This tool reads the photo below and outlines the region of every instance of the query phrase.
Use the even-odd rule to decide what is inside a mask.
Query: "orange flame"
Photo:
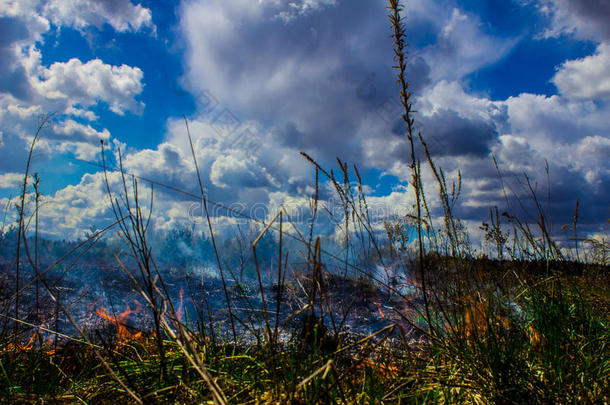
[[[397,366],[393,363],[383,364],[379,362],[375,361],[371,359],[366,358],[361,360],[362,362],[356,365],[356,369],[360,371],[366,368],[371,369],[377,372],[382,376],[388,378],[396,377],[399,371]]]
[[[10,343],[0,350],[0,352],[8,352],[19,353],[31,351],[34,347],[36,341],[40,336],[40,331],[35,331],[29,339],[27,343],[23,344],[18,342]],[[49,355],[54,354],[54,350],[50,349],[51,345],[47,342],[42,344],[42,348],[44,349],[46,348],[45,352]],[[52,337],[48,338],[52,341]]]
[[[45,344],[47,348],[46,353],[51,356],[55,354],[54,341],[54,340],[53,336],[49,336]]]
[[[483,336],[487,333],[488,325],[488,309],[489,303],[486,301],[479,301],[473,296],[467,296],[458,300],[466,305],[464,317],[466,338],[470,339],[474,338],[478,335]],[[539,347],[544,344],[544,339],[532,325],[528,325],[527,335],[531,345],[535,347]],[[511,326],[507,316],[489,314],[495,317],[492,321],[498,326],[502,325],[506,330]]]
[[[27,351],[31,350],[38,335],[38,331],[34,332],[29,340],[26,344],[25,346],[21,347],[21,350]]]
[[[132,333],[127,329],[126,323],[130,315],[135,313],[139,313],[142,308],[141,304],[135,299],[136,308],[132,310],[129,305],[123,313],[116,315],[109,315],[105,307],[101,307],[96,310],[96,314],[102,318],[114,324],[117,328],[117,332],[120,342],[131,340],[142,340],[142,332]]]
[[[29,351],[31,350],[38,335],[37,331],[32,334],[32,335],[28,341],[25,345],[23,345],[17,342],[13,343],[9,343],[2,351],[3,352],[20,352]]]

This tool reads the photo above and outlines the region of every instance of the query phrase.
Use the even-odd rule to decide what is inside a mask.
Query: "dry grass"
[[[10,403],[52,402],[57,403],[346,403],[608,403],[610,388],[610,301],[607,240],[575,238],[574,257],[568,257],[551,236],[548,221],[529,182],[539,219],[534,225],[493,208],[482,228],[498,259],[474,258],[466,229],[453,214],[461,184],[448,185],[443,172],[433,161],[422,134],[415,132],[407,78],[405,33],[400,1],[390,0],[389,4],[398,79],[411,153],[411,172],[416,198],[415,214],[385,225],[388,239],[380,239],[372,225],[359,173],[353,168],[357,181],[352,184],[347,164],[339,160],[340,178],[305,154],[316,170],[314,195],[311,202],[312,218],[317,217],[320,174],[334,187],[345,215],[337,221],[344,233],[344,249],[339,255],[326,250],[312,223],[308,232],[300,232],[282,208],[251,245],[261,304],[254,303],[241,282],[222,258],[214,238],[212,243],[226,305],[228,335],[220,333],[206,300],[206,283],[201,283],[202,304],[192,318],[184,316],[182,305],[176,309],[165,280],[153,256],[148,231],[153,211],[154,194],[151,185],[150,206],[144,208],[137,178],[124,172],[121,159],[119,191],[112,189],[105,166],[107,194],[117,221],[73,248],[72,254],[115,227],[134,265],[126,265],[117,253],[114,260],[133,284],[152,320],[150,330],[134,331],[126,323],[134,307],[116,315],[98,308],[98,315],[109,321],[106,332],[89,331],[75,322],[62,298],[47,281],[47,274],[68,255],[43,270],[39,262],[37,229],[31,250],[24,210],[27,178],[23,186],[17,234],[16,286],[6,301],[14,312],[3,311],[4,327],[0,334],[0,395]],[[57,307],[78,333],[67,337],[24,320],[19,310],[22,291],[40,282]],[[343,326],[356,301],[363,299],[364,290],[375,296],[380,290],[393,297],[391,311],[396,321],[368,335],[347,334]],[[383,280],[352,259],[357,248],[370,263],[391,259],[402,274],[418,268],[411,284],[419,290],[416,296],[406,294],[390,280]],[[272,295],[264,285],[256,246],[268,232],[275,232],[279,243],[274,272],[277,282]],[[424,150],[427,164],[436,178],[443,213],[440,231],[431,215],[421,179],[421,164],[415,152],[419,146]],[[349,274],[358,275],[358,294],[341,314],[336,312],[334,286]],[[288,280],[286,239],[301,243],[304,259],[299,278]],[[18,284],[22,250],[37,276],[24,285]],[[197,173],[210,233],[214,236],[201,177]],[[283,320],[280,316],[293,301],[302,303]],[[237,304],[249,308],[247,319],[237,313]],[[238,331],[250,332],[252,341],[243,340]],[[59,338],[45,342],[41,338],[43,332]],[[418,232],[415,244],[410,239],[413,228]],[[578,207],[571,228],[577,226]]]

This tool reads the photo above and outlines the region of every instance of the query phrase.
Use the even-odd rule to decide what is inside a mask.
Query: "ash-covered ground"
[[[416,308],[421,305],[414,280],[403,277],[389,288],[364,277],[345,277],[325,271],[313,286],[308,269],[293,271],[280,287],[267,276],[261,292],[257,278],[243,278],[239,283],[226,274],[224,286],[218,272],[206,267],[186,269],[160,265],[159,270],[161,276],[155,284],[162,294],[156,296],[157,302],[161,303],[161,296],[168,297],[181,320],[187,327],[226,340],[232,340],[234,326],[238,340],[246,344],[265,334],[268,327],[275,332],[276,328],[282,341],[302,337],[312,317],[321,322],[326,333],[359,336],[369,335],[395,323],[400,325],[403,337],[418,339],[418,333],[405,320],[403,315],[416,320]],[[19,313],[15,313],[15,264],[7,261],[0,262],[0,327],[7,331],[14,327],[16,314],[24,322],[19,329],[25,341],[40,326],[49,330],[76,337],[82,332],[94,337],[101,333],[116,333],[119,323],[132,333],[152,333],[152,310],[136,283],[145,284],[136,263],[125,261],[123,267],[116,262],[100,258],[99,263],[64,265],[56,266],[36,282],[36,273],[28,263],[21,265]],[[53,333],[38,329],[39,334],[47,338],[53,337]],[[39,265],[40,271],[46,271],[53,262]],[[57,305],[52,296],[56,296],[62,305]],[[166,304],[167,314],[172,313]]]

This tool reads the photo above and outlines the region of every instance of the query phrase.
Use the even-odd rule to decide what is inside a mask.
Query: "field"
[[[489,218],[480,224],[485,252],[476,249],[467,229],[453,213],[459,201],[460,180],[450,185],[428,150],[425,135],[416,131],[406,72],[406,41],[399,1],[389,1],[397,76],[411,156],[412,183],[416,202],[410,215],[376,222],[371,217],[359,171],[338,159],[338,170],[331,171],[303,153],[315,172],[308,227],[296,226],[288,210],[280,209],[271,221],[254,224],[242,238],[225,238],[215,234],[201,177],[199,183],[207,233],[203,236],[185,228],[160,237],[149,230],[154,198],[139,185],[146,182],[124,171],[119,151],[119,168],[104,167],[108,200],[117,221],[79,241],[52,241],[38,237],[38,179],[29,185],[29,160],[21,195],[16,202],[18,221],[0,232],[0,401],[7,403],[132,403],[303,404],[326,403],[363,404],[475,403],[480,404],[610,403],[610,247],[607,240],[577,235],[579,206],[562,231],[570,235],[567,244],[553,233],[545,207],[526,175],[534,221],[520,218],[516,213],[490,208]],[[318,234],[316,225],[324,214],[318,196],[322,181],[331,185],[341,206],[342,239],[338,241]],[[422,184],[422,165],[433,174],[436,184]],[[429,208],[433,199],[441,206],[442,215],[433,215]]]

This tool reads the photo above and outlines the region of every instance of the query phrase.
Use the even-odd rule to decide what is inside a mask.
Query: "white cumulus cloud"
[[[144,74],[140,68],[123,64],[117,66],[108,64],[99,59],[84,61],[74,58],[46,66],[42,63],[41,44],[44,39],[43,34],[53,27],[70,27],[81,30],[87,27],[108,24],[117,32],[139,31],[147,27],[154,30],[150,10],[127,0],[79,1],[1,0],[0,5],[0,124],[3,129],[3,142],[0,146],[0,153],[6,156],[10,148],[11,154],[0,163],[0,171],[14,171],[23,157],[30,143],[28,139],[35,133],[37,123],[42,115],[55,112],[52,131],[46,131],[38,151],[40,157],[56,151],[72,153],[81,158],[93,157],[100,139],[109,140],[111,132],[95,123],[99,117],[91,109],[101,104],[106,106],[116,114],[123,115],[127,112],[140,113],[145,105],[138,98],[143,88]]]
[[[603,43],[598,46],[596,53],[581,59],[571,60],[564,62],[559,68],[553,79],[561,94],[567,98],[593,100],[597,100],[610,99],[610,43]]]
[[[117,32],[138,31],[146,27],[154,29],[151,11],[139,4],[134,4],[128,0],[51,0],[44,5],[42,14],[56,25],[61,26],[70,26],[77,29],[81,29],[92,25],[99,28],[104,24],[110,24]]]
[[[64,100],[72,106],[76,105],[89,106],[93,105],[100,101],[108,103],[110,109],[114,112],[121,115],[128,110],[137,112],[142,108],[142,104],[135,101],[134,97],[141,93],[142,87],[143,71],[137,67],[131,67],[126,65],[114,66],[103,63],[99,58],[83,63],[75,57],[66,62],[55,62],[48,68],[41,68],[42,80],[34,82],[33,86],[42,96],[52,100]]]

